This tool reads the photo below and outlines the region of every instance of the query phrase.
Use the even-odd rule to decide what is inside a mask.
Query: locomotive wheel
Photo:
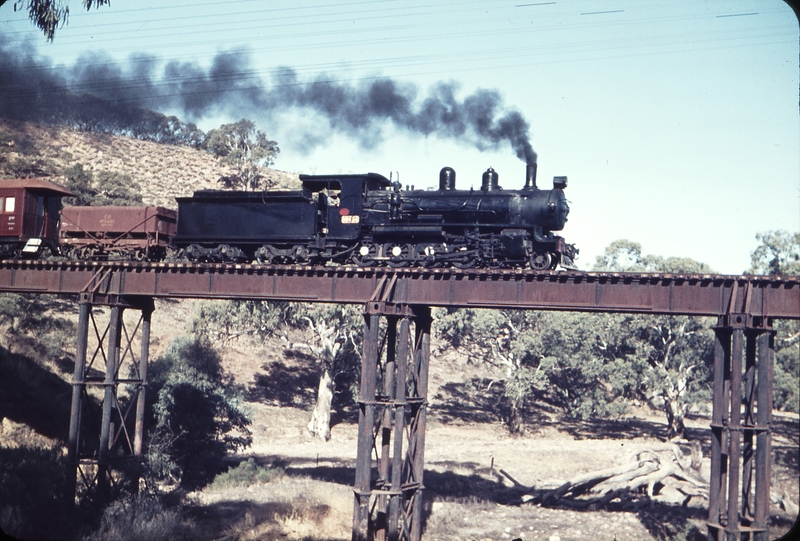
[[[256,251],[255,257],[257,262],[261,264],[272,264],[274,259],[273,252],[273,247],[270,245],[264,245]]]
[[[372,243],[363,243],[355,252],[351,259],[357,266],[367,267],[376,265],[378,254],[378,246]]]
[[[477,259],[474,257],[466,257],[462,260],[453,262],[453,266],[459,269],[468,269],[473,268],[477,266]]]
[[[547,270],[553,267],[554,259],[553,255],[545,250],[535,250],[530,257],[530,265],[533,270]]]
[[[478,261],[477,257],[474,252],[468,251],[465,246],[463,249],[457,249],[452,253],[457,253],[462,250],[466,254],[461,258],[457,258],[453,260],[453,266],[460,269],[466,269],[473,268],[477,265]]]
[[[414,253],[414,247],[410,244],[401,244],[389,243],[384,246],[384,253],[388,260],[387,262],[388,266],[395,268],[406,267],[411,263]]]
[[[426,244],[428,243],[418,245],[417,250],[417,257],[419,262],[426,268],[437,268],[442,266],[442,261],[436,261],[437,256],[442,257],[440,256],[446,253],[446,247],[442,244]]]

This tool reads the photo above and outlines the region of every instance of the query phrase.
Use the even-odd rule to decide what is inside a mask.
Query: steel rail
[[[746,314],[753,317],[800,319],[800,277],[788,276],[540,271],[521,269],[454,269],[333,267],[195,263],[99,262],[47,260],[0,260],[0,292],[82,295],[84,299],[133,297],[241,299],[327,302],[364,304],[372,300],[378,286],[390,289],[383,294],[383,301],[400,304],[454,307],[472,307],[717,316],[728,314]]]

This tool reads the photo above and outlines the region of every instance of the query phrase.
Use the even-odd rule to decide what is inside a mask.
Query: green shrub
[[[76,327],[73,322],[57,314],[58,307],[51,296],[27,294],[3,293],[0,297],[0,326],[9,350],[27,355],[41,363],[42,359],[56,359],[62,357],[65,349],[71,349],[76,333]]]
[[[96,531],[85,537],[83,541],[156,541],[194,538],[190,528],[183,520],[180,512],[175,509],[167,509],[159,498],[145,495],[136,495],[127,498],[115,501],[106,508],[102,516],[99,527]]]
[[[285,465],[278,461],[273,462],[270,466],[266,467],[258,465],[251,457],[237,466],[217,475],[211,484],[212,489],[220,489],[242,487],[247,487],[256,484],[264,484],[280,478],[285,474]]]
[[[90,170],[86,170],[80,162],[63,171],[66,178],[65,187],[75,194],[75,198],[66,198],[67,204],[80,205],[93,205],[97,206],[110,205],[130,206],[143,204],[140,192],[141,188],[129,175],[117,172],[101,171],[96,174]]]
[[[241,390],[233,381],[232,377],[223,371],[219,354],[208,342],[197,338],[181,337],[172,342],[166,353],[151,364],[148,375],[147,402],[151,405],[149,422],[148,455],[152,472],[163,478],[171,478],[191,487],[201,486],[211,480],[220,470],[220,463],[226,453],[245,448],[252,440],[248,426],[250,422],[241,406]]]

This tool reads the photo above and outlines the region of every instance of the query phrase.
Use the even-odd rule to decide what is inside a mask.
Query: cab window
[[[9,213],[13,213],[15,210],[15,197],[8,197],[4,198],[0,198],[0,207],[3,212]]]

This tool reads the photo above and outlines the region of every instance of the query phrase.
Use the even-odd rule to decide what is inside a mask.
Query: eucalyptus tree
[[[618,416],[625,412],[631,401],[645,402],[665,413],[669,437],[682,437],[685,432],[684,420],[691,407],[702,404],[709,397],[708,380],[710,375],[709,362],[713,337],[708,320],[678,316],[661,316],[467,309],[437,312],[436,331],[447,345],[493,368],[494,376],[489,385],[501,384],[509,413],[505,420],[511,432],[521,432],[524,427],[524,403],[533,400],[547,400],[564,410],[568,415],[579,418]],[[639,243],[619,239],[611,244],[597,260],[596,270],[711,273],[707,265],[685,258],[643,255]]]
[[[69,2],[64,0],[13,0],[12,4],[14,11],[27,10],[31,22],[37,26],[44,34],[48,41],[53,41],[56,29],[61,27],[68,22],[69,14]],[[110,5],[110,0],[82,0],[82,5],[87,11],[93,8],[98,8],[105,5]],[[0,8],[8,1],[6,0],[0,0]]]
[[[265,133],[256,129],[255,123],[249,120],[243,119],[235,123],[226,124],[208,132],[204,144],[205,148],[226,164],[231,166],[236,170],[233,175],[224,176],[218,180],[228,188],[242,188],[249,191],[262,187],[270,187],[264,170],[273,164],[280,150],[277,142],[268,139]]]
[[[713,343],[713,334],[710,328],[713,323],[710,319],[684,316],[658,316],[637,315],[618,318],[617,339],[626,342],[631,350],[625,357],[635,363],[643,363],[643,369],[635,392],[652,406],[662,410],[667,417],[668,437],[685,437],[685,418],[692,406],[699,406],[710,398],[708,383],[711,375],[710,367]],[[626,240],[617,240],[607,247],[602,255],[597,257],[594,270],[645,272],[710,274],[714,271],[707,265],[688,258],[674,257],[664,258],[660,256],[643,254],[640,244]]]
[[[201,303],[198,316],[194,322],[194,332],[216,343],[223,343],[244,336],[249,336],[261,342],[271,340],[287,350],[302,350],[309,353],[319,373],[316,397],[308,427],[312,434],[326,441],[331,437],[331,410],[334,396],[338,393],[349,395],[358,380],[360,368],[360,347],[363,328],[363,320],[360,309],[354,306],[335,304],[270,302],[266,301],[212,301]]]
[[[773,323],[776,330],[774,376],[774,404],[776,408],[796,413],[800,412],[800,321],[778,320]],[[751,254],[751,268],[747,271],[754,274],[800,276],[800,232],[772,231],[757,234],[756,238],[760,243]]]

